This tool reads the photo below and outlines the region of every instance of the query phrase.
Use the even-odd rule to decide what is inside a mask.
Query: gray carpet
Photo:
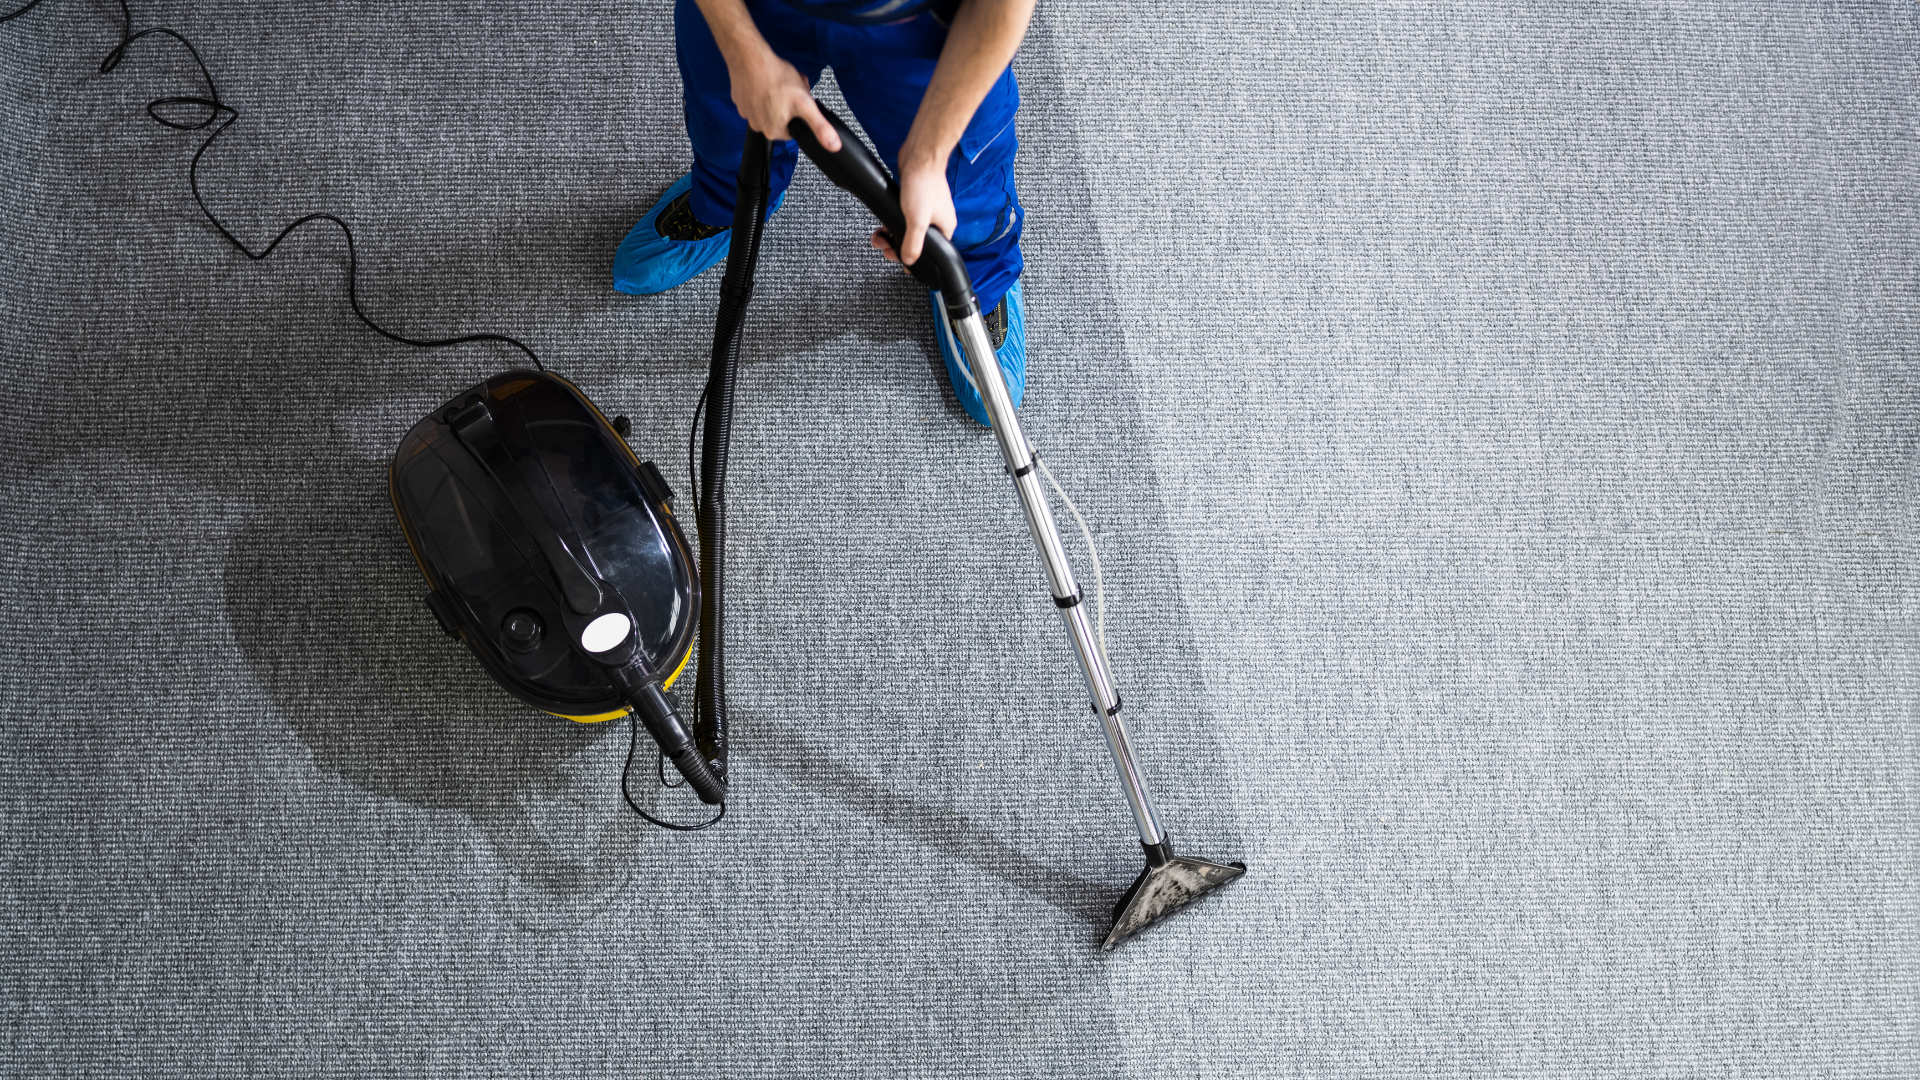
[[[1044,4],[1020,60],[1034,439],[1094,522],[1107,572],[1114,661],[1162,807],[1183,850],[1252,864],[1242,884],[1108,956],[1093,948],[1138,851],[991,445],[944,390],[922,295],[865,249],[862,213],[806,166],[770,232],[750,327],[731,493],[736,798],[724,827],[690,838],[648,829],[616,802],[624,733],[546,718],[508,699],[434,626],[385,497],[385,458],[418,414],[514,360],[488,345],[421,353],[380,340],[350,317],[338,234],[304,231],[265,264],[242,260],[201,220],[184,180],[198,138],[147,121],[148,99],[197,91],[190,60],[156,37],[104,76],[116,6],[55,0],[0,29],[1,220],[0,714],[3,718],[6,1076],[1905,1077],[1920,1071],[1915,484],[1920,402],[1920,9],[1914,4]],[[667,5],[135,3],[135,19],[192,37],[242,117],[204,160],[209,202],[256,246],[298,214],[327,209],[354,223],[367,308],[397,330],[513,333],[636,428],[635,444],[682,484],[684,427],[703,374],[716,278],[652,299],[613,295],[606,266],[622,233],[687,164]]]

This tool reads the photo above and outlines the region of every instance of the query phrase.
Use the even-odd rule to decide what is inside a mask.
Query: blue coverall
[[[769,46],[813,84],[831,66],[846,101],[889,169],[898,175],[898,153],[916,115],[948,33],[932,0],[857,0],[814,4],[799,0],[745,0],[750,14]],[[1019,242],[1024,215],[1016,195],[1013,172],[1018,89],[1011,67],[1003,72],[977,110],[949,161],[946,176],[954,201],[958,228],[952,239],[963,256],[982,310],[991,310],[1024,269]],[[683,80],[687,126],[694,154],[690,208],[696,220],[715,227],[731,225],[746,123],[732,103],[728,68],[695,0],[677,0],[675,11],[677,58]],[[797,143],[783,139],[772,147],[772,191],[776,196],[789,184],[798,156]]]

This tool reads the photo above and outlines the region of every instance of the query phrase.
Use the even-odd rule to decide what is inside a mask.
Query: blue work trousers
[[[946,39],[947,29],[927,13],[888,26],[854,26],[813,18],[775,0],[746,0],[750,14],[773,50],[814,84],[826,66],[832,68],[843,95],[888,168],[898,175],[898,151],[911,127]],[[991,310],[1021,273],[1023,262],[1018,243],[1024,216],[1015,192],[1013,164],[1017,143],[1013,124],[1019,92],[1010,67],[1004,71],[974,115],[948,165],[947,180],[954,199],[958,228],[952,238],[963,257],[983,310]],[[675,10],[677,57],[683,80],[687,126],[694,154],[690,210],[701,223],[723,227],[732,224],[737,172],[748,127],[732,102],[728,68],[694,0],[677,0]],[[784,139],[772,144],[772,190],[776,195],[788,186],[798,158],[798,144]]]

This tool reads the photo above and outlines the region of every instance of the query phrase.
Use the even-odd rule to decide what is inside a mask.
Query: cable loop
[[[209,125],[223,112],[232,114],[233,110],[211,99],[191,96],[157,99],[146,106],[149,116],[164,126],[177,130],[199,130]],[[188,105],[205,109],[209,112],[205,119],[190,124],[171,119],[161,113],[162,108],[177,105]]]
[[[351,228],[341,219],[325,212],[306,215],[287,226],[257,254],[229,230],[209,208],[199,188],[197,172],[201,161],[221,134],[239,118],[239,111],[221,101],[217,87],[208,67],[191,41],[168,27],[151,27],[135,33],[127,0],[119,0],[122,13],[122,37],[98,65],[102,75],[114,71],[126,59],[132,45],[151,35],[161,35],[177,41],[192,57],[206,86],[206,96],[179,95],[150,100],[145,109],[153,120],[170,129],[187,132],[214,128],[196,150],[189,164],[189,188],[202,213],[226,241],[253,262],[264,260],[294,231],[310,221],[328,221],[342,229],[348,248],[347,291],[351,310],[365,326],[391,341],[419,348],[436,348],[471,343],[490,342],[509,345],[523,353],[538,370],[545,371],[544,365],[531,348],[511,337],[487,333],[441,338],[410,338],[390,331],[373,321],[362,309],[357,294],[357,255]],[[183,107],[206,111],[204,118],[192,121],[167,115],[170,110]],[[26,5],[0,16],[0,23],[11,21],[36,8],[43,0],[31,0]]]
[[[674,831],[689,832],[704,830],[720,822],[726,814],[726,806],[723,802],[712,819],[696,824],[683,824],[665,821],[651,815],[636,803],[628,787],[628,781],[632,773],[634,758],[638,751],[639,735],[643,726],[637,713],[631,715],[630,725],[631,729],[629,754],[620,784],[622,796],[634,813],[654,825]]]
[[[664,752],[657,749],[656,756],[656,773],[662,787],[669,790],[685,786],[687,782],[684,777],[678,782],[669,782],[665,776],[664,767],[665,761]]]

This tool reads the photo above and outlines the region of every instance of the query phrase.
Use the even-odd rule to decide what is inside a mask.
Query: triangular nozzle
[[[1242,876],[1246,871],[1245,863],[1219,864],[1200,859],[1172,856],[1169,840],[1163,839],[1159,845],[1145,845],[1147,865],[1114,909],[1114,923],[1102,946],[1103,950],[1111,950],[1124,940],[1190,905]]]

